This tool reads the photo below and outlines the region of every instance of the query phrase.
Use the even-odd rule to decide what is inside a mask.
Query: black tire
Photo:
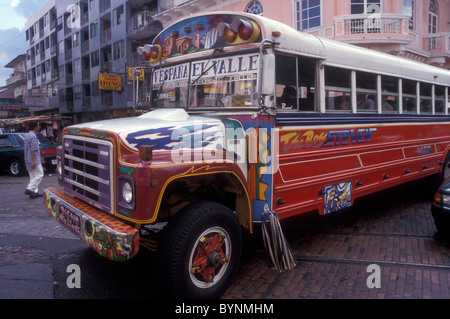
[[[242,250],[242,231],[236,216],[231,210],[220,204],[209,202],[197,202],[187,206],[175,216],[164,231],[158,247],[158,271],[160,275],[160,282],[170,297],[186,299],[213,299],[220,298],[229,286],[239,266]],[[212,276],[213,282],[207,282]]]
[[[9,162],[9,167],[8,165],[10,175],[13,176],[23,176],[25,173],[26,169],[23,163],[18,159],[14,159]]]
[[[51,174],[55,172],[57,167],[56,165],[48,164],[44,166],[44,170],[45,169],[47,173]]]

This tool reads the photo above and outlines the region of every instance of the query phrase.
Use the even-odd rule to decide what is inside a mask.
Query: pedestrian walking
[[[38,134],[39,130],[39,126],[37,122],[29,122],[29,133],[25,137],[24,141],[24,145],[25,165],[28,171],[30,177],[30,181],[24,193],[33,199],[43,196],[38,193],[38,187],[44,176],[39,147],[39,142],[36,134]]]

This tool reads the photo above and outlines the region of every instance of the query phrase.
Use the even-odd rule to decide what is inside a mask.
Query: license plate
[[[351,206],[352,198],[352,182],[346,182],[339,184],[330,186],[325,189],[325,207],[324,213],[326,214],[334,212],[345,208]]]
[[[52,165],[57,165],[57,160],[56,159],[52,159],[51,161]]]
[[[69,208],[61,204],[59,207],[59,222],[70,230],[76,235],[81,238],[81,215],[73,211]]]

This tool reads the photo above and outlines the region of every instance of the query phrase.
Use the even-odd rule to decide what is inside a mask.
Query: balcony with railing
[[[431,53],[442,52],[446,52],[450,55],[450,32],[445,32],[443,33],[429,34],[422,37],[423,44],[422,42],[422,44],[424,48],[428,51],[433,52]]]
[[[21,72],[16,72],[10,76],[11,77],[6,80],[6,85],[25,83],[26,83],[27,79],[27,77],[25,73]]]
[[[335,23],[333,27],[334,39],[347,42],[357,43],[384,40],[385,42],[394,43],[398,42],[405,43],[410,43],[413,39],[409,31],[409,17],[403,15],[387,14],[363,14],[359,15],[353,15],[339,16],[335,17]]]
[[[153,19],[153,16],[158,13],[151,11],[144,11],[137,14],[130,19],[127,23],[127,32],[128,36],[134,39],[144,39],[153,36],[157,35],[162,29],[162,24],[158,21]]]

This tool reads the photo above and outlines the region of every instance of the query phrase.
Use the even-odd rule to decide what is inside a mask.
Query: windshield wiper
[[[206,67],[210,63],[211,59],[215,56],[217,52],[224,52],[223,47],[219,47],[221,48],[215,48],[213,52],[207,62],[204,70],[202,72],[196,79],[191,82],[191,86],[192,85],[199,81],[201,77],[202,77],[207,73],[208,73],[210,69],[214,67],[217,63],[217,61],[213,61],[213,64],[207,68]]]

